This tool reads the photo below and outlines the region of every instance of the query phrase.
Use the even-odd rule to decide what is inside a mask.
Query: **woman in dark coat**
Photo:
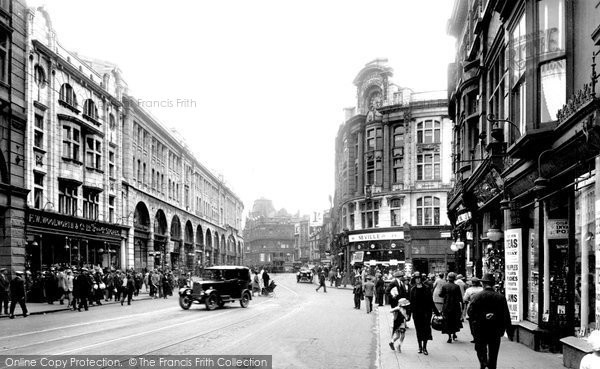
[[[432,336],[431,325],[432,313],[438,314],[439,313],[433,301],[431,289],[425,285],[419,272],[415,272],[412,281],[413,286],[410,292],[410,301],[412,308],[412,317],[414,321],[419,348],[419,352],[428,355],[427,346],[427,341],[433,339]]]
[[[379,306],[383,306],[385,289],[385,282],[384,282],[381,274],[379,274],[377,278],[377,280],[375,284],[376,294],[376,301],[375,301],[378,305]]]
[[[444,284],[440,293],[440,297],[444,299],[442,310],[442,314],[444,318],[444,328],[441,333],[448,334],[448,343],[452,343],[452,341],[457,339],[456,333],[462,328],[461,318],[462,316],[462,294],[459,286],[455,284],[456,274],[452,272],[447,275],[448,283]]]
[[[163,298],[166,299],[167,299],[168,296],[172,295],[171,290],[171,284],[169,279],[169,275],[166,273],[165,273],[162,278],[163,292]]]

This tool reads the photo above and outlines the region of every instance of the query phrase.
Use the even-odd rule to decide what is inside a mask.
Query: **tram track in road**
[[[210,335],[210,334],[250,322],[259,317],[264,316],[263,312],[255,314],[242,320],[203,331],[193,335],[184,339],[177,340],[145,352],[133,356],[129,355],[124,359],[119,361],[122,363],[129,362],[130,359],[134,359],[141,356],[154,355],[158,354],[162,351],[169,348],[181,346],[181,344],[195,340],[201,337]],[[280,284],[278,285],[292,293],[294,302],[298,301],[299,295],[297,292],[285,286]],[[276,319],[279,320],[302,308],[293,303],[294,308],[285,314]],[[250,336],[257,333],[257,330],[241,339],[237,339],[236,342],[247,339]],[[258,304],[262,304],[273,300],[267,300]],[[106,369],[111,367],[104,367],[100,369]]]

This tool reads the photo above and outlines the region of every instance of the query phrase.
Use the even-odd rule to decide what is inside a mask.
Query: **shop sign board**
[[[355,251],[352,257],[352,263],[359,262],[363,262],[364,255],[364,251]]]
[[[411,275],[412,273],[412,263],[406,262],[404,268],[406,276],[407,275]]]
[[[568,239],[569,228],[567,219],[548,219],[547,226],[547,239]]]
[[[390,259],[389,264],[391,266],[397,266],[398,264],[398,260],[396,259]]]
[[[120,237],[121,233],[121,229],[117,226],[105,223],[98,222],[90,220],[77,218],[61,214],[51,213],[41,211],[33,209],[27,209],[26,220],[28,226],[73,232],[79,232],[88,234],[108,236],[116,237]]]
[[[464,212],[466,213],[459,214],[457,217],[457,225],[459,225],[471,219],[471,212]]]
[[[522,232],[520,228],[506,230],[504,235],[505,241],[505,295],[507,302],[512,323],[518,322],[522,320],[521,302],[523,294],[522,256]]]
[[[397,232],[387,232],[373,233],[355,234],[349,236],[349,242],[359,242],[370,241],[387,240],[391,240],[404,239],[404,231],[399,231]]]

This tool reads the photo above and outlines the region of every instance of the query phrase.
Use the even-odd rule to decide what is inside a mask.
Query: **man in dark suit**
[[[501,338],[507,330],[510,337],[513,331],[506,299],[503,295],[494,291],[493,288],[495,281],[492,274],[486,274],[481,280],[484,290],[474,295],[467,311],[469,317],[473,322],[473,333],[475,340],[475,348],[480,364],[480,368],[496,369]]]
[[[404,289],[402,286],[403,284],[401,279],[404,277],[404,273],[399,271],[394,272],[394,280],[392,280],[388,286],[385,291],[388,296],[388,300],[392,308],[396,307],[400,298],[404,296],[402,294]],[[394,287],[398,290],[398,295],[394,296],[391,295],[391,292]]]
[[[17,302],[22,309],[23,317],[27,317],[29,314],[25,302],[25,285],[24,281],[22,277],[23,273],[22,271],[16,271],[15,273],[16,275],[10,283],[10,294],[11,298],[10,311],[10,318],[14,320],[14,313]]]
[[[88,299],[91,295],[92,283],[91,283],[87,268],[83,267],[75,282],[78,293],[79,298],[78,311],[81,311],[82,306],[87,312],[88,308]]]

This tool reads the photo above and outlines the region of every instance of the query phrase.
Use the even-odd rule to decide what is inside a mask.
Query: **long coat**
[[[504,296],[496,292],[491,287],[487,286],[484,290],[474,295],[467,311],[470,318],[473,322],[473,332],[476,342],[481,336],[490,337],[502,337],[507,329],[510,336],[512,327],[507,302]]]
[[[24,281],[21,276],[17,276],[11,280],[10,283],[10,296],[11,300],[17,301],[24,298],[25,296],[25,285]]]
[[[75,281],[75,291],[77,291],[77,296],[82,299],[87,298],[89,297],[91,292],[92,284],[90,280],[90,277],[84,273],[78,275]]]
[[[414,285],[410,292],[410,299],[412,311],[412,316],[416,331],[418,341],[432,340],[431,321],[433,311],[438,312],[433,301],[431,290],[426,286],[418,287]]]
[[[458,332],[462,327],[461,319],[462,317],[462,296],[460,287],[454,283],[449,282],[442,286],[440,295],[444,300],[442,311],[442,316],[443,314],[445,324],[442,333],[451,334]]]

